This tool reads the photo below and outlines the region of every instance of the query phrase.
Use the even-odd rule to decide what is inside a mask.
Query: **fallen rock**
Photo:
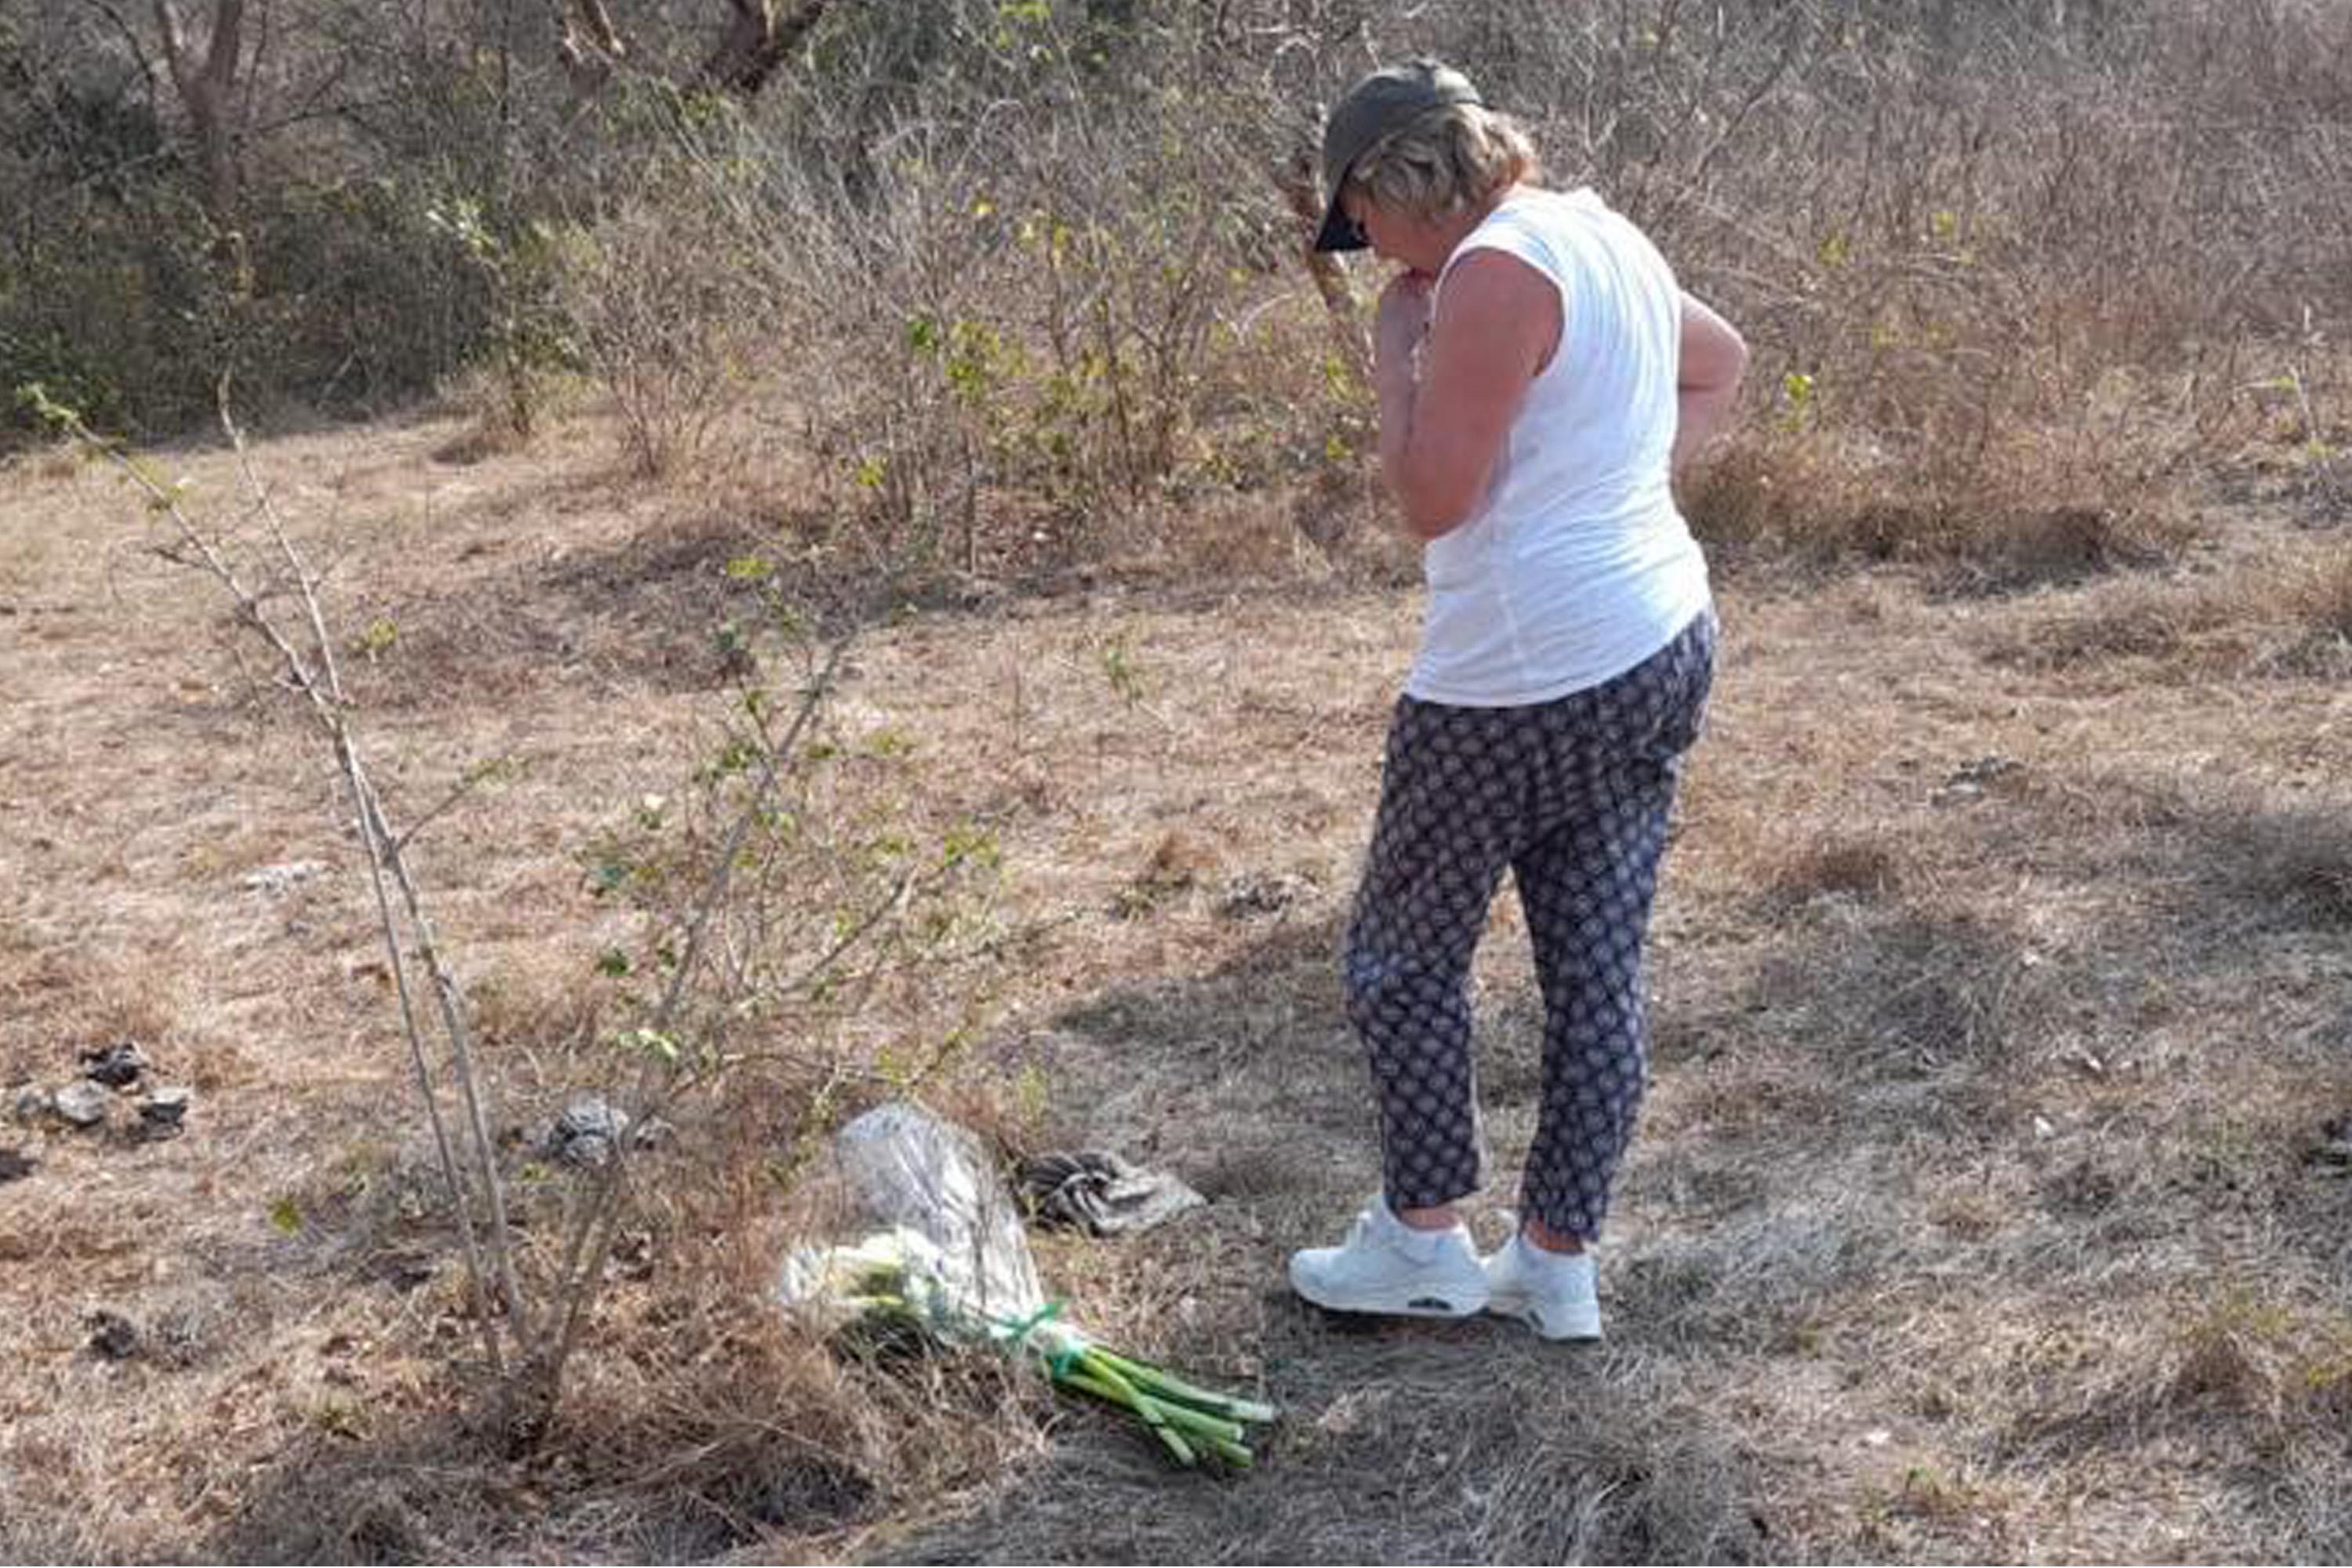
[[[103,1125],[108,1118],[112,1098],[109,1089],[95,1081],[84,1079],[68,1085],[56,1091],[52,1102],[55,1114],[76,1128],[89,1128]]]
[[[184,1087],[166,1086],[158,1088],[139,1105],[139,1112],[143,1129],[149,1137],[168,1137],[181,1132],[186,1112],[193,1097],[191,1090]]]
[[[91,1331],[88,1346],[92,1352],[105,1359],[119,1361],[130,1358],[139,1349],[140,1334],[135,1323],[121,1314],[102,1309],[90,1313],[85,1322]]]
[[[299,883],[321,874],[327,868],[322,862],[304,860],[261,867],[240,879],[240,885],[247,889],[272,895],[281,895]]]
[[[0,1147],[0,1184],[26,1178],[37,1168],[36,1163],[16,1150]]]
[[[2308,1152],[2309,1161],[2336,1174],[2352,1173],[2352,1111],[2322,1122]]]
[[[1994,755],[1988,755],[1969,761],[1955,771],[1930,797],[1939,805],[1982,798],[1999,782],[2021,771],[2024,764],[2013,759]]]
[[[1280,913],[1297,902],[1312,887],[1305,879],[1292,875],[1251,873],[1230,879],[1218,907],[1219,913],[1230,919],[1244,920]]]
[[[13,1097],[12,1112],[15,1120],[21,1123],[33,1124],[47,1120],[56,1113],[54,1096],[49,1090],[38,1085],[26,1085],[18,1089]]]
[[[576,1096],[534,1142],[539,1155],[578,1169],[600,1168],[613,1157],[621,1138],[627,1134],[632,1119],[598,1095]]]
[[[134,1042],[127,1041],[110,1046],[85,1049],[80,1053],[83,1079],[117,1089],[127,1089],[136,1086],[151,1064],[142,1048]]]

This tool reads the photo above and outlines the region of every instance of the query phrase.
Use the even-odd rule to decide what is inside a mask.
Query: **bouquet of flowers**
[[[789,1304],[827,1306],[908,1326],[941,1344],[989,1346],[1043,1369],[1054,1385],[1124,1409],[1142,1423],[1180,1463],[1192,1466],[1205,1456],[1239,1468],[1253,1464],[1248,1428],[1272,1422],[1278,1413],[1271,1405],[1201,1388],[1153,1364],[1115,1352],[1061,1318],[1056,1301],[1013,1318],[993,1314],[972,1304],[956,1284],[936,1244],[919,1231],[899,1225],[851,1246],[803,1249],[787,1263],[781,1293]]]

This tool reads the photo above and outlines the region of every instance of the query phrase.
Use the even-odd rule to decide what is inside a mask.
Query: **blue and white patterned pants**
[[[1346,944],[1343,975],[1349,1016],[1366,1044],[1379,1110],[1385,1194],[1392,1208],[1436,1207],[1477,1191],[1483,1178],[1468,984],[1472,957],[1506,867],[1515,875],[1545,1005],[1542,1102],[1521,1190],[1520,1211],[1559,1232],[1597,1237],[1643,1089],[1646,1054],[1642,955],[1682,758],[1701,730],[1713,669],[1717,622],[1710,609],[1643,665],[1606,683],[1539,706],[1474,709],[1400,699],[1390,732],[1378,817]]]

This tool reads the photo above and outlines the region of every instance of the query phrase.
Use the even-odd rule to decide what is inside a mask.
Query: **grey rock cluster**
[[[118,1107],[128,1101],[134,1113],[123,1128],[133,1139],[170,1138],[182,1131],[194,1097],[191,1089],[150,1083],[152,1062],[137,1042],[123,1041],[83,1049],[79,1053],[79,1077],[58,1086],[30,1083],[18,1086],[8,1097],[8,1113],[18,1125],[33,1130],[103,1131],[115,1122]],[[0,1181],[24,1175],[30,1165],[10,1175],[0,1173]],[[21,1164],[24,1157],[11,1151],[11,1159]]]

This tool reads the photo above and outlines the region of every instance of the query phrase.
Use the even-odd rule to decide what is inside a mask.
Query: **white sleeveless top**
[[[1644,235],[1591,192],[1528,191],[1508,198],[1454,251],[1437,286],[1472,249],[1502,249],[1551,279],[1559,289],[1563,331],[1551,361],[1532,382],[1473,515],[1424,549],[1428,604],[1421,648],[1404,689],[1412,697],[1444,704],[1488,707],[1539,703],[1602,683],[1631,669],[1667,645],[1710,601],[1705,558],[1673,500],[1668,471],[1677,426],[1681,293],[1670,268]]]

